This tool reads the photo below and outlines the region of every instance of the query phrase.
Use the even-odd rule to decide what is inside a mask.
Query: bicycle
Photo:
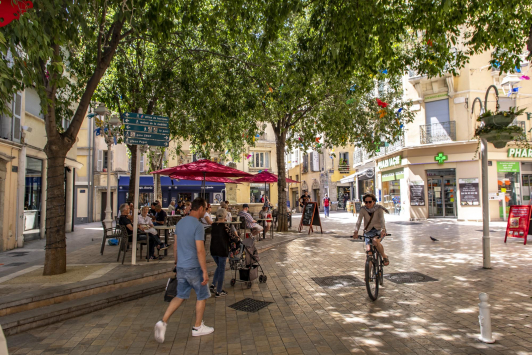
[[[383,286],[383,261],[382,257],[378,251],[373,244],[373,238],[378,237],[377,235],[373,237],[369,237],[370,241],[369,245],[370,247],[369,251],[366,251],[365,276],[365,282],[367,291],[369,296],[372,301],[374,301],[378,298],[379,286]],[[391,234],[387,234],[381,239],[381,243],[385,236],[389,236]],[[361,237],[365,239],[367,237],[363,236]]]

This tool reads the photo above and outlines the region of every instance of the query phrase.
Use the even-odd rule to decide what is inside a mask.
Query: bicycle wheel
[[[365,278],[366,288],[369,296],[371,300],[375,301],[378,297],[379,283],[379,279],[376,266],[375,259],[372,257],[367,257],[366,261],[365,270]]]

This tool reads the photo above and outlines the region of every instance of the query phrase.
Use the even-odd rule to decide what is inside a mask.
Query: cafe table
[[[157,225],[153,227],[155,228],[160,237],[160,231],[164,231],[165,243],[167,246],[168,244],[168,238],[171,230],[175,230],[175,226],[159,225],[157,227]],[[167,253],[168,249],[165,249],[164,251],[164,255],[167,256]]]
[[[263,239],[267,239],[265,237],[266,230],[265,232],[266,223],[269,222],[273,222],[273,219],[271,218],[266,218],[264,219],[258,219],[257,221],[262,223],[263,229]],[[273,225],[271,225],[270,232],[271,239],[273,240]]]

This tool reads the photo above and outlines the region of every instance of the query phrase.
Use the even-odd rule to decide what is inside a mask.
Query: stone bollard
[[[489,306],[488,302],[489,296],[485,293],[480,293],[479,296],[480,301],[479,306],[479,316],[480,330],[481,334],[480,335],[479,340],[486,343],[494,343],[495,341],[492,336],[491,322],[491,318]]]

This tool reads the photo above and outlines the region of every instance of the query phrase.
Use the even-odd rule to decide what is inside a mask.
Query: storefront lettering
[[[397,156],[395,157],[383,160],[378,162],[378,168],[381,169],[392,167],[399,165],[401,165],[401,156]]]
[[[528,158],[532,158],[532,149],[525,149],[515,148],[512,148],[508,149],[507,155],[510,159],[510,157],[517,158],[515,157]]]

